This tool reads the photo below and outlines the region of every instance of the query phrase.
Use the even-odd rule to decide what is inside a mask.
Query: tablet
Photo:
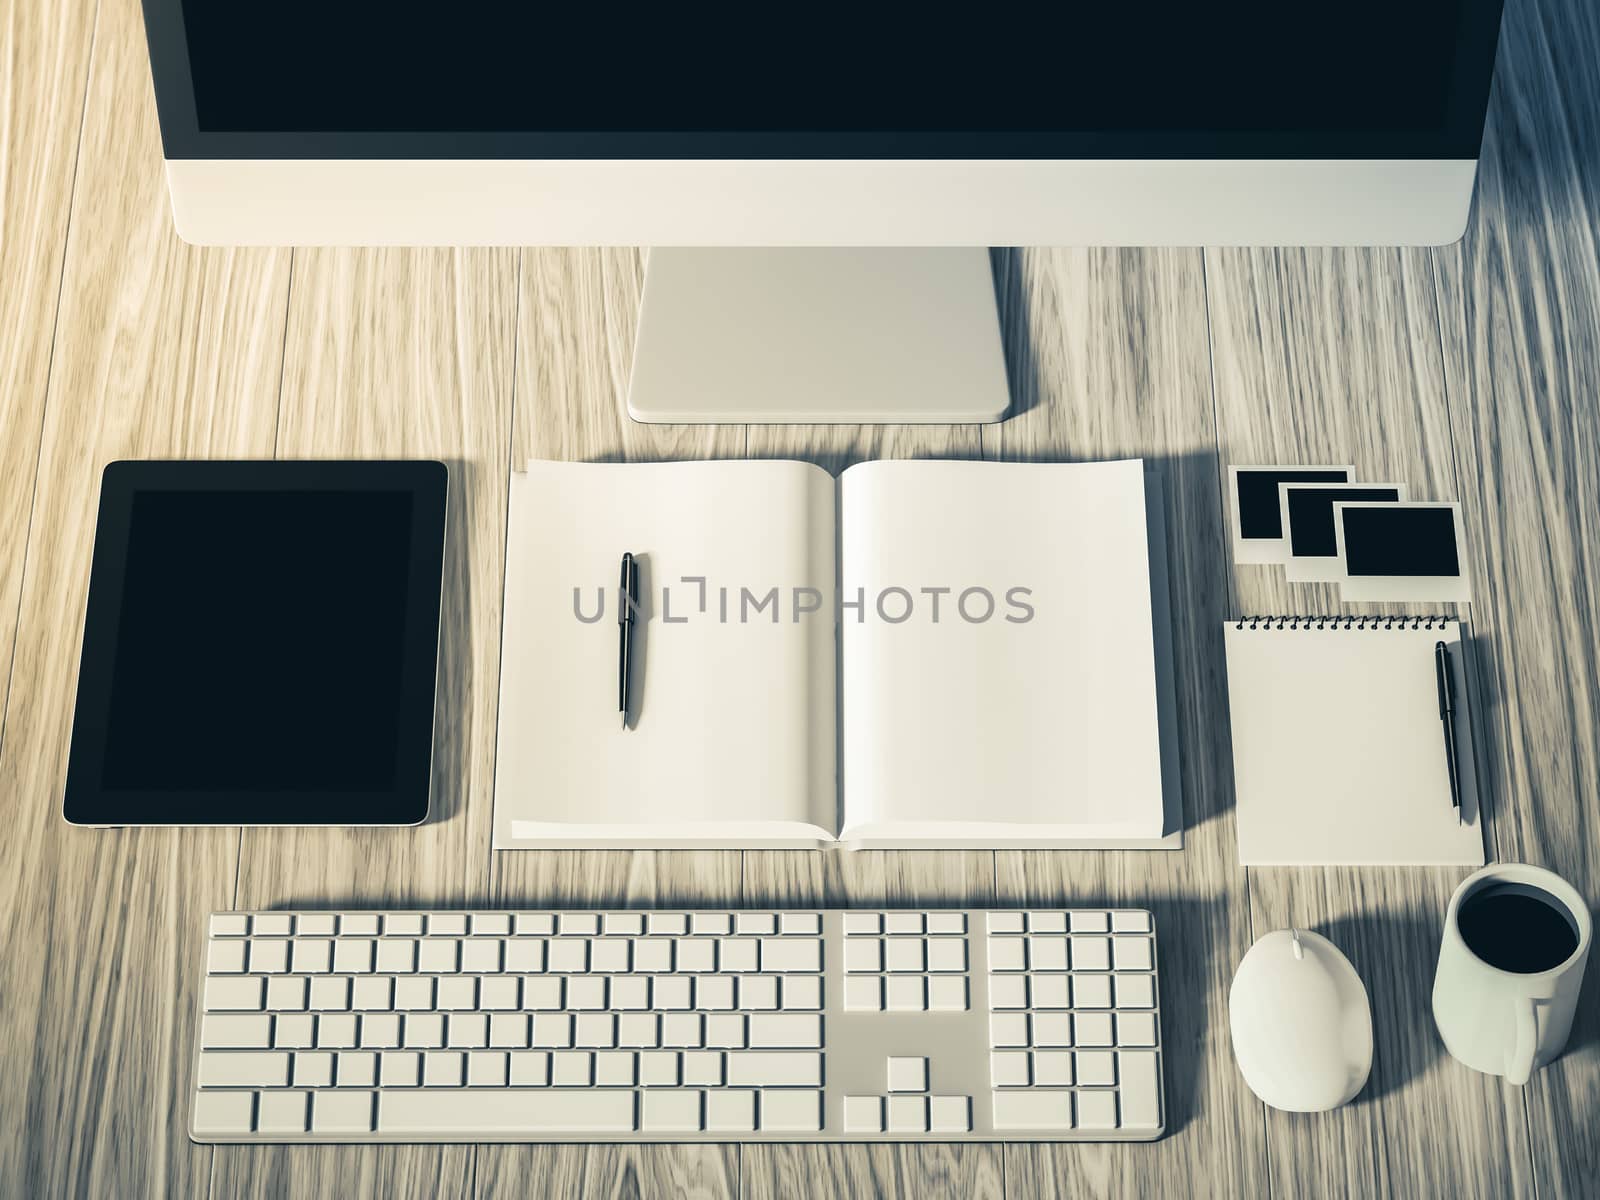
[[[447,468],[432,461],[120,461],[106,467],[102,481],[64,804],[65,819],[78,825],[407,825],[423,821],[429,802],[447,488]]]

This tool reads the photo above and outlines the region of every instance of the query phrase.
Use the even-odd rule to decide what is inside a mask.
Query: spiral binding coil
[[[1455,618],[1444,616],[1403,616],[1389,615],[1359,616],[1347,614],[1311,614],[1307,615],[1252,615],[1239,617],[1235,629],[1322,630],[1326,629],[1361,630],[1442,630]]]

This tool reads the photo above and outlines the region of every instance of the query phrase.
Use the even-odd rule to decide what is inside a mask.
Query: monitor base
[[[978,423],[1002,420],[1010,403],[989,254],[982,248],[661,248],[649,252],[628,401],[632,419],[650,423]]]

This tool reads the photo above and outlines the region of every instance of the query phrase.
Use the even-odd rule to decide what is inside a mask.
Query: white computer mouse
[[[1237,1067],[1253,1092],[1270,1106],[1285,1111],[1310,1112],[1331,1110],[1351,1100],[1366,1083],[1372,1062],[1373,1042],[1370,1002],[1364,984],[1345,955],[1327,938],[1307,930],[1278,930],[1260,937],[1241,960],[1229,992],[1229,1015]]]

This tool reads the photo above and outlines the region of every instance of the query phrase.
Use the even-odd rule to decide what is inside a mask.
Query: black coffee
[[[1525,884],[1501,882],[1469,895],[1458,910],[1458,926],[1464,941],[1476,956],[1492,966],[1510,972],[1532,974],[1555,968],[1571,956],[1579,944],[1576,923],[1564,905],[1548,893]]]

